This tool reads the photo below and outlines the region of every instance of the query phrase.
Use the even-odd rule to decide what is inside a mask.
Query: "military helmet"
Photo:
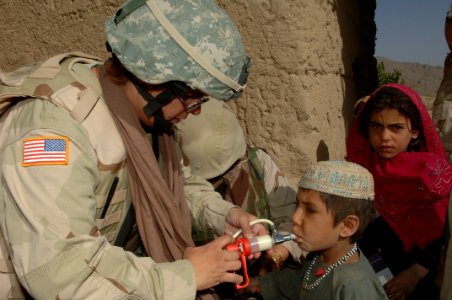
[[[128,0],[118,10],[115,15],[106,22],[107,41],[112,51],[127,70],[144,82],[151,84],[160,84],[172,81],[183,82],[191,88],[222,100],[228,100],[238,97],[244,88],[248,75],[249,60],[246,55],[241,37],[235,25],[228,15],[212,0]]]
[[[193,174],[209,179],[222,175],[238,160],[246,154],[247,145],[243,131],[233,111],[229,108],[227,104],[217,99],[212,99],[204,104],[200,114],[195,116],[191,115],[177,124],[175,132],[185,159],[187,159]]]

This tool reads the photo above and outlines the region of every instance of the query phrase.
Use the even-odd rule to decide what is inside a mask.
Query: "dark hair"
[[[385,109],[396,109],[401,114],[407,117],[411,122],[412,130],[418,130],[419,134],[418,138],[410,140],[407,151],[419,151],[420,145],[425,142],[425,138],[421,118],[420,112],[414,103],[406,94],[397,88],[389,87],[383,87],[369,98],[362,111],[360,116],[359,131],[362,136],[367,140],[369,139],[369,127],[371,114],[380,112]]]
[[[124,84],[130,79],[134,77],[134,75],[129,72],[121,63],[114,53],[111,58],[105,61],[104,65],[106,74],[107,74],[112,81],[116,84],[120,85]]]
[[[320,197],[325,204],[327,209],[331,211],[333,216],[333,223],[335,227],[336,225],[350,215],[356,215],[359,219],[359,226],[357,230],[350,238],[350,242],[353,243],[357,241],[362,235],[369,222],[373,220],[378,215],[374,200],[373,201],[362,199],[349,198],[322,192],[319,191]]]

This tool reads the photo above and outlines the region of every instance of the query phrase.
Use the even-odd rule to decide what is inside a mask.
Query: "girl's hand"
[[[398,274],[384,285],[385,292],[391,300],[395,299],[400,300],[406,299],[413,291],[420,280],[428,274],[428,269],[425,268],[418,264],[413,264],[411,267],[403,271]]]

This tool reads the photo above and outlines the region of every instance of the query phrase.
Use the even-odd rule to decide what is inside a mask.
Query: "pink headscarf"
[[[443,146],[428,112],[417,93],[408,87],[397,84],[388,84],[378,88],[387,87],[395,88],[406,94],[416,106],[420,112],[425,138],[425,143],[421,145],[419,152],[404,152],[391,159],[382,159],[371,147],[369,141],[363,138],[359,131],[359,126],[363,109],[372,100],[376,91],[371,95],[366,104],[361,106],[356,119],[353,123],[347,142],[347,150],[348,160],[359,164],[365,167],[373,174],[375,183],[375,198],[380,214],[396,233],[403,242],[406,252],[415,245],[422,248],[442,235],[445,224],[452,179],[452,168],[447,161],[446,155]]]

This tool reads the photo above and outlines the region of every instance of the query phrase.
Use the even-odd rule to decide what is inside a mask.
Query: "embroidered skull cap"
[[[322,161],[309,167],[301,178],[298,184],[299,187],[344,197],[357,199],[374,200],[374,183],[372,175],[367,169],[355,163],[344,161]]]

